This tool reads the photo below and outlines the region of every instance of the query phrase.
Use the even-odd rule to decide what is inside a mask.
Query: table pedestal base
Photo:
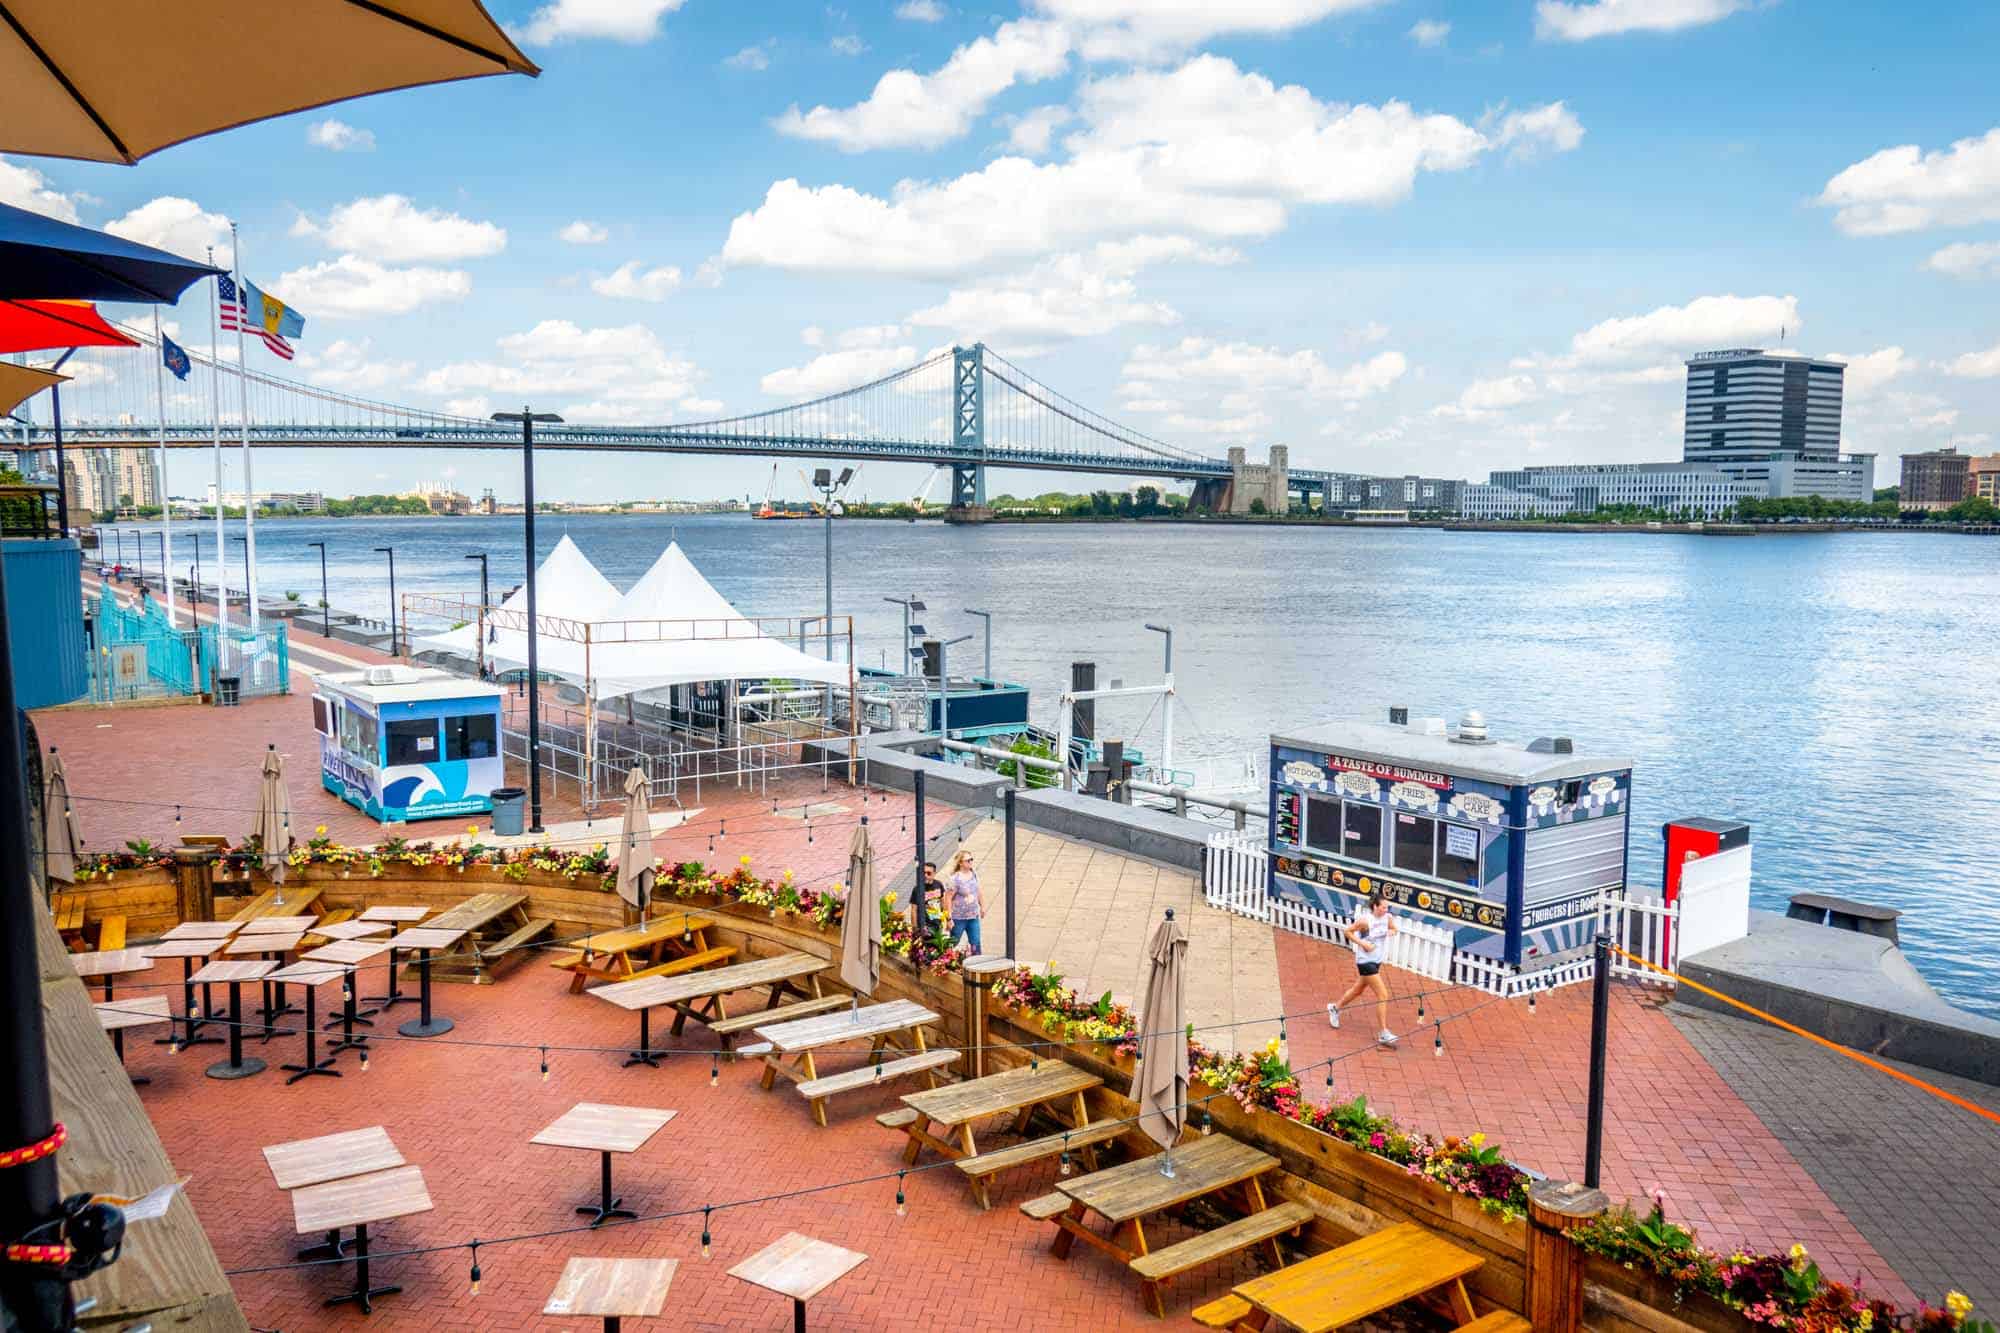
[[[589,1226],[598,1227],[608,1220],[620,1217],[634,1219],[638,1216],[635,1211],[621,1207],[622,1198],[614,1198],[612,1194],[612,1169],[611,1152],[601,1152],[600,1200],[597,1204],[578,1206],[575,1211],[580,1215],[592,1216]]]
[[[115,1051],[122,1068],[124,1063],[123,1034],[123,1029],[114,1029],[111,1034]],[[150,1084],[151,1080],[148,1076],[130,1075],[130,1081],[135,1086],[142,1086]]]
[[[639,1012],[640,1039],[638,1048],[631,1053],[620,1067],[628,1067],[642,1064],[649,1067],[658,1068],[661,1055],[650,1050],[650,1037],[649,1010],[641,1008]]]
[[[371,1287],[369,1281],[368,1235],[366,1223],[356,1227],[354,1259],[355,1263],[355,1290],[326,1300],[322,1304],[328,1308],[350,1301],[356,1302],[364,1313],[372,1313],[372,1301],[375,1297],[396,1293],[401,1290],[399,1285]]]
[[[232,980],[229,984],[231,1004],[231,1016],[228,1039],[228,1059],[209,1066],[205,1072],[208,1077],[223,1080],[241,1079],[263,1072],[267,1066],[262,1059],[244,1057],[242,1051],[243,1025],[238,1016],[241,1012],[240,983]]]
[[[305,1049],[302,1064],[281,1066],[282,1070],[292,1073],[286,1081],[288,1086],[312,1075],[340,1077],[342,1072],[331,1068],[335,1061],[331,1055],[322,1060],[317,1057],[316,986],[307,983],[304,987],[306,998],[304,1032]]]
[[[327,1240],[321,1244],[300,1250],[295,1254],[299,1261],[308,1261],[348,1257],[350,1241],[343,1237],[339,1228],[326,1232]]]
[[[439,1036],[454,1029],[454,1021],[444,1017],[434,1017],[432,1011],[431,966],[431,952],[426,949],[420,951],[420,990],[418,996],[400,995],[396,998],[405,1000],[416,999],[420,1004],[420,1017],[401,1024],[397,1031],[407,1037],[421,1038]]]

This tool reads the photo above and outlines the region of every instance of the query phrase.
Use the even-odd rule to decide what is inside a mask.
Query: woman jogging
[[[1328,1004],[1327,1011],[1331,1027],[1340,1027],[1340,1009],[1368,992],[1375,997],[1379,1028],[1376,1041],[1385,1046],[1394,1046],[1398,1040],[1388,1025],[1388,988],[1378,972],[1386,957],[1388,939],[1399,930],[1380,891],[1370,892],[1366,907],[1344,931],[1353,947],[1358,975],[1356,982],[1338,1001]]]
[[[961,850],[954,859],[948,883],[948,898],[951,921],[951,939],[955,944],[962,934],[972,955],[982,953],[981,921],[985,914],[983,895],[969,852]]]

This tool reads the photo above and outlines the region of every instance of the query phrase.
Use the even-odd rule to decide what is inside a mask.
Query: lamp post
[[[308,548],[318,548],[322,578],[322,595],[320,602],[323,615],[323,636],[330,640],[330,601],[328,592],[326,543],[321,541],[307,543]]]
[[[966,634],[953,639],[939,641],[939,699],[938,736],[941,741],[948,735],[948,710],[949,688],[948,647],[971,640],[974,635]]]
[[[377,553],[385,553],[388,558],[390,588],[391,632],[391,657],[400,657],[400,640],[395,578],[395,563],[393,546],[374,548]]]
[[[884,597],[883,601],[901,606],[904,612],[902,661],[906,667],[912,656],[912,647],[911,638],[913,630],[912,613],[926,610],[926,604],[912,595],[906,598]]]
[[[831,662],[833,655],[833,639],[831,626],[833,621],[832,532],[832,496],[852,479],[854,469],[844,467],[836,480],[828,467],[814,470],[813,486],[821,492],[824,536],[824,626],[826,657]]]
[[[1165,637],[1163,733],[1162,754],[1162,766],[1167,772],[1168,784],[1172,784],[1173,754],[1173,715],[1174,699],[1172,659],[1173,630],[1169,627],[1148,623],[1143,626],[1150,631],[1160,633]]]
[[[250,558],[247,536],[240,534],[232,534],[229,540],[244,547],[244,559],[247,574],[248,562]],[[248,615],[248,595],[246,586],[246,615],[245,624],[247,629],[250,623]],[[227,588],[225,579],[224,600],[226,605]],[[226,569],[226,559],[224,563]]]
[[[199,630],[199,598],[200,592],[199,539],[193,541],[193,561],[190,568],[190,588],[189,605],[192,627]]]
[[[171,627],[171,609],[172,605],[171,572],[167,567],[167,554],[164,532],[154,532],[154,536],[159,539],[161,562],[161,592],[169,612],[169,623]],[[143,538],[147,534],[141,533],[141,561],[143,569]]]
[[[552,413],[535,413],[525,406],[520,413],[495,413],[491,419],[502,422],[519,422],[523,433],[524,533],[526,577],[527,658],[528,738],[527,750],[530,794],[530,819],[528,832],[542,833],[539,752],[539,691],[536,583],[533,427],[536,422],[561,423],[562,417]]]
[[[464,559],[478,561],[480,566],[480,618],[481,626],[478,632],[478,670],[480,679],[487,677],[484,650],[486,643],[485,613],[489,608],[489,559],[485,552],[464,555]]]
[[[984,629],[984,678],[990,683],[993,679],[992,656],[992,621],[990,612],[976,609],[966,608],[964,614],[982,618]]]
[[[57,483],[59,537],[68,538],[69,532],[67,479],[64,464],[65,459],[60,402],[60,383],[50,385],[51,412],[54,441],[54,467]],[[59,371],[77,349],[72,346],[48,368],[52,371]]]

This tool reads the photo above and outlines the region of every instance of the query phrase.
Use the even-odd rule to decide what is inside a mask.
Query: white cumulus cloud
[[[2000,242],[1961,242],[1948,245],[1935,252],[1926,259],[1924,268],[1962,279],[1971,279],[2000,277]]]
[[[0,158],[0,202],[67,222],[76,223],[80,221],[75,202],[72,197],[53,188],[47,177],[35,168]]]
[[[221,215],[205,211],[195,201],[177,196],[161,196],[106,224],[105,230],[115,235],[192,259],[205,261],[209,247],[213,247],[217,265],[228,267],[233,261],[229,220]]]
[[[1498,412],[1535,401],[1543,395],[1533,376],[1517,374],[1476,380],[1466,387],[1455,402],[1442,405],[1433,410],[1435,415],[1466,420],[1479,420]]]
[[[1843,375],[1843,395],[1848,400],[1867,399],[1884,385],[1917,369],[1919,364],[1899,346],[1889,346],[1860,354],[1830,353],[1830,359],[1847,363]]]
[[[1579,120],[1562,100],[1526,111],[1507,112],[1499,117],[1497,125],[1492,132],[1498,143],[1508,148],[1509,156],[1517,160],[1532,158],[1544,152],[1571,152],[1580,145],[1585,132]]]
[[[1029,157],[1041,157],[1048,153],[1055,130],[1073,118],[1073,113],[1066,107],[1059,105],[1047,105],[1030,110],[1006,122],[1009,132],[1008,148]]]
[[[306,137],[309,145],[337,152],[371,152],[377,147],[373,131],[355,127],[337,119],[329,118],[310,124]]]
[[[1418,20],[1408,31],[1407,35],[1419,46],[1430,48],[1441,46],[1447,39],[1452,27],[1451,22],[1429,19]]]
[[[377,392],[404,383],[414,370],[414,364],[408,361],[376,358],[370,338],[338,339],[316,352],[301,346],[295,364],[311,383],[344,390]]]
[[[563,242],[574,245],[596,245],[604,243],[608,238],[608,229],[600,224],[584,219],[577,219],[564,226],[558,233],[558,238]]]
[[[849,108],[817,106],[804,113],[794,105],[773,123],[780,133],[799,138],[827,142],[849,153],[888,147],[933,147],[964,136],[992,99],[1019,82],[1037,82],[1064,71],[1071,41],[1061,25],[1016,19],[956,50],[939,70],[926,76],[904,68],[882,74],[869,98]]]
[[[426,267],[392,268],[360,255],[343,254],[333,259],[283,273],[270,290],[308,318],[355,319],[408,313],[425,305],[464,299],[471,291],[471,278],[463,271]]]
[[[1947,374],[1958,378],[1986,379],[2000,377],[2000,343],[1992,347],[1979,351],[1964,353],[1939,367]]]
[[[449,262],[497,254],[506,247],[506,229],[492,223],[468,219],[456,213],[418,208],[403,195],[388,194],[357,199],[334,208],[323,225],[303,213],[290,229],[293,236],[314,238],[331,247],[386,263]]]
[[[1912,143],[1882,150],[1841,170],[1827,184],[1816,202],[1836,209],[1835,224],[1846,234],[1860,236],[1896,234],[1947,226],[1960,226],[2000,220],[2000,126],[1979,137],[1957,140],[1949,149],[1926,152]]]
[[[768,52],[764,45],[751,45],[743,48],[723,60],[723,65],[730,68],[749,71],[763,71],[768,69],[770,62]]]
[[[839,54],[850,56],[859,56],[869,49],[867,43],[855,34],[841,34],[832,38],[829,43],[830,48]]]
[[[1536,7],[1537,34],[1544,39],[1580,41],[1632,32],[1669,32],[1709,24],[1725,18],[1747,7],[1748,0],[1580,0],[1574,4],[1560,0],[1540,0]]]
[[[1705,350],[1776,343],[1780,328],[1796,332],[1802,324],[1795,295],[1740,297],[1731,294],[1701,297],[1680,306],[1662,306],[1644,314],[1606,319],[1573,336],[1568,354],[1546,362],[1558,368],[1620,364],[1667,355],[1682,356]]]
[[[546,404],[576,423],[661,423],[674,417],[684,402],[694,395],[705,376],[694,363],[671,353],[651,330],[640,324],[588,329],[566,320],[545,320],[528,330],[497,339],[497,359],[455,362],[430,371],[418,382],[420,390],[446,398],[472,401],[533,402],[538,410]]]
[[[940,0],[904,0],[895,10],[895,16],[903,20],[930,23],[941,22],[946,16],[946,10]]]
[[[652,302],[662,302],[682,285],[682,273],[678,267],[668,266],[644,267],[642,261],[633,260],[626,263],[610,274],[593,278],[589,285],[592,291],[607,297]]]
[[[968,341],[1008,337],[1053,339],[1094,336],[1127,325],[1171,325],[1180,322],[1179,313],[1164,303],[1141,298],[1134,278],[1146,265],[1181,260],[1213,264],[1235,263],[1241,255],[1226,247],[1211,247],[1182,236],[1148,236],[1122,242],[1102,242],[1087,252],[1070,252],[1050,257],[1023,272],[952,289],[943,302],[910,315],[912,325],[941,328]]]
[[[527,44],[546,45],[565,40],[600,38],[631,44],[645,43],[659,34],[661,17],[680,9],[686,0],[557,0],[536,10],[517,34]]]
[[[1309,26],[1333,14],[1356,12],[1375,6],[1380,0],[1201,0],[1032,0],[1032,7],[1038,12],[1066,23],[1082,34],[1082,53],[1090,60],[1155,60],[1181,53],[1218,36],[1275,36]]]
[[[1390,350],[1345,366],[1330,365],[1313,349],[1289,351],[1269,346],[1190,337],[1172,345],[1135,347],[1122,368],[1122,392],[1130,400],[1207,398],[1220,411],[1232,414],[1240,431],[1275,400],[1354,403],[1387,390],[1407,373],[1408,363],[1402,352]],[[1217,419],[1186,417],[1168,423],[1187,429],[1218,430]]]
[[[801,365],[772,371],[761,378],[759,387],[766,394],[785,399],[806,399],[818,397],[877,379],[916,363],[919,358],[915,346],[906,345],[857,345],[824,352]]]

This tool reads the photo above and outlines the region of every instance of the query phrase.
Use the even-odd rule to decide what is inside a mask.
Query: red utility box
[[[1668,822],[1662,830],[1665,847],[1663,859],[1663,901],[1670,906],[1678,902],[1683,870],[1685,863],[1749,844],[1749,826],[1739,821],[1694,817]],[[1671,936],[1664,941],[1666,957],[1673,958]],[[1669,923],[1664,929],[1672,931]]]

